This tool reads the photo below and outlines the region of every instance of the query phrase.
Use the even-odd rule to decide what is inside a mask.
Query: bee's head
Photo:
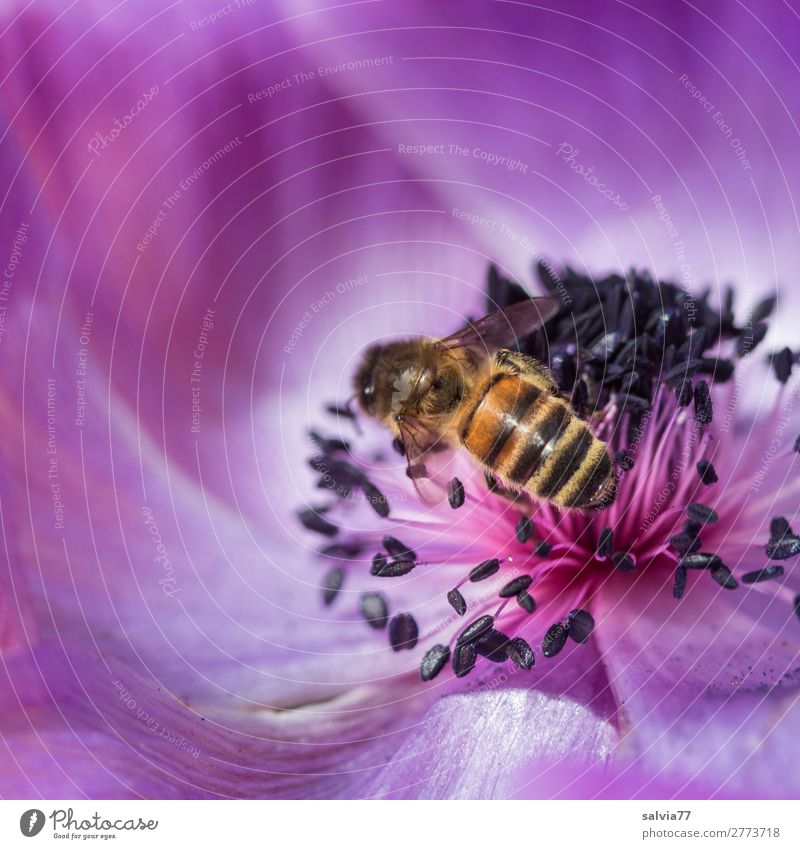
[[[395,417],[405,411],[419,412],[424,400],[437,380],[438,369],[433,347],[420,339],[374,345],[365,350],[354,377],[354,392],[359,405],[366,414],[383,420]]]

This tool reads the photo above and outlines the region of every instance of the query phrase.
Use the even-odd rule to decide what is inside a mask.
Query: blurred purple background
[[[2,6],[0,175],[4,278],[0,290],[0,487],[4,547],[0,553],[0,648],[6,661],[1,728],[11,754],[0,781],[6,795],[363,795],[376,770],[399,748],[429,700],[406,682],[391,698],[368,684],[396,674],[396,658],[371,646],[360,622],[339,622],[333,656],[315,599],[314,552],[291,516],[312,481],[303,463],[305,431],[327,401],[347,396],[353,359],[365,344],[394,332],[444,333],[481,308],[489,261],[529,285],[537,257],[597,274],[637,266],[698,291],[734,282],[743,305],[779,293],[773,345],[797,338],[799,19],[788,3],[670,3],[564,2],[550,8],[519,2],[359,2],[329,5],[281,2],[36,2]],[[325,701],[339,705],[329,717],[288,726],[273,710]],[[183,743],[167,743],[119,699],[128,689],[160,719]],[[372,719],[363,742],[340,751],[355,735],[347,699]],[[344,756],[348,775],[334,775]]]

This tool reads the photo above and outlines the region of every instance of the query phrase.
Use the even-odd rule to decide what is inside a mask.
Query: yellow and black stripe
[[[510,486],[527,490],[536,497],[565,506],[577,507],[589,505],[613,473],[613,466],[605,445],[594,436],[586,423],[573,414],[567,403],[520,376],[504,372],[496,372],[483,382],[468,405],[460,430],[461,441],[465,448]]]

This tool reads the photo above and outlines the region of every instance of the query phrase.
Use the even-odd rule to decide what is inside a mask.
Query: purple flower
[[[471,4],[454,13],[422,4],[353,4],[298,12],[294,5],[136,4],[135,9],[39,2],[3,13],[3,275],[0,299],[3,572],[0,582],[2,793],[14,797],[481,797],[603,795],[793,796],[797,791],[792,755],[800,626],[796,613],[795,354],[792,278],[797,262],[796,19],[785,9],[655,7],[647,14],[616,5],[548,11],[511,3]],[[441,336],[486,311],[485,269],[496,261],[492,298],[519,297],[509,278],[530,284],[532,266],[548,259],[542,284],[561,296],[564,309],[535,340],[565,388],[584,378],[574,397],[615,452],[620,478],[615,504],[595,513],[526,512],[488,487],[463,451],[453,457],[458,507],[420,503],[388,433],[373,422],[330,416],[324,405],[345,401],[361,350],[376,340],[418,333]],[[733,306],[726,301],[726,280],[738,281]],[[608,278],[632,266],[652,271]],[[773,319],[762,301],[778,296]]]

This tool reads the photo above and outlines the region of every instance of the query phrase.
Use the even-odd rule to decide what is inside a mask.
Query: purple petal
[[[621,580],[608,581],[599,598],[597,637],[612,687],[621,707],[624,742],[617,754],[622,765],[632,761],[637,769],[648,769],[658,782],[668,782],[679,789],[695,780],[713,795],[770,797],[796,794],[797,786],[789,777],[790,748],[784,742],[797,732],[797,671],[800,666],[800,646],[792,611],[779,601],[768,602],[752,593],[744,604],[734,593],[718,588],[706,574],[700,574],[680,603],[671,598],[671,586],[659,586],[645,573],[639,579],[636,593],[625,593]],[[783,613],[783,630],[775,630],[781,609]],[[786,779],[776,784],[775,775],[786,775]]]
[[[0,779],[0,793],[11,798],[228,798],[327,798],[363,794],[362,788],[398,747],[406,730],[393,724],[396,715],[378,709],[386,690],[290,712],[274,712],[266,708],[245,712],[215,710],[148,680],[110,656],[88,655],[63,644],[44,644],[34,653],[20,652],[7,658],[0,676],[0,730],[8,755]]]
[[[628,6],[590,7],[576,1],[556,10],[509,3],[459,10],[459,15],[421,3],[405,4],[382,32],[323,39],[333,28],[366,30],[385,15],[383,8],[351,7],[346,24],[321,14],[299,17],[291,22],[329,66],[367,56],[392,55],[393,63],[369,70],[369,78],[355,73],[337,73],[330,81],[395,152],[397,158],[411,159],[419,173],[431,181],[449,214],[454,208],[477,216],[461,223],[465,238],[483,245],[524,279],[537,251],[597,271],[642,264],[661,276],[673,275],[698,290],[707,280],[739,279],[752,268],[764,289],[795,272],[797,158],[791,154],[798,130],[792,115],[796,22],[788,8],[751,11],[717,2],[711,11],[655,3],[646,14]],[[444,145],[444,153],[400,154],[399,145]],[[506,156],[511,162],[489,165],[487,155]],[[611,199],[589,180],[594,175]]]
[[[532,672],[523,672],[510,665],[483,672],[467,693],[450,695],[437,701],[415,728],[384,770],[363,788],[367,795],[392,798],[461,799],[508,798],[519,793],[526,780],[519,773],[529,764],[538,763],[542,775],[557,775],[555,779],[528,792],[527,798],[555,795],[586,770],[606,761],[616,741],[615,708],[597,652],[584,650],[556,668],[547,667],[540,656]]]
[[[114,9],[46,3],[4,14],[3,109],[10,122],[0,161],[8,198],[2,209],[4,233],[31,222],[3,338],[3,523],[11,569],[0,585],[0,646],[9,651],[45,633],[127,658],[131,690],[188,740],[197,720],[152,690],[151,678],[194,705],[231,706],[236,732],[196,736],[211,754],[195,788],[187,756],[148,742],[154,766],[130,759],[142,728],[117,701],[95,722],[88,707],[110,699],[91,674],[68,675],[55,652],[39,661],[45,689],[26,681],[27,658],[9,667],[24,702],[4,715],[21,765],[45,795],[169,795],[163,767],[177,757],[177,782],[185,795],[354,795],[365,790],[352,776],[333,778],[335,759],[307,764],[330,778],[317,789],[294,777],[278,786],[250,778],[252,767],[280,772],[295,749],[283,741],[308,730],[301,710],[250,747],[241,740],[243,707],[287,708],[328,698],[375,706],[376,727],[397,722],[416,696],[413,685],[395,692],[387,682],[399,670],[389,647],[376,648],[364,624],[321,608],[318,557],[290,514],[309,494],[309,475],[300,471],[304,427],[327,396],[346,397],[353,356],[364,343],[392,332],[442,332],[481,307],[485,264],[492,257],[523,276],[538,252],[596,270],[639,263],[694,284],[729,276],[769,286],[795,275],[797,131],[788,108],[796,86],[791,13],[782,7],[756,13],[722,4],[712,13],[655,6],[650,17],[625,7],[575,15],[508,4],[451,12],[422,5],[359,4],[301,14],[260,6],[203,28],[191,25],[206,9],[152,3]],[[687,634],[701,634],[704,653],[696,680],[720,684],[728,645],[702,621],[707,595],[687,594],[679,616],[664,626],[649,608],[631,603],[605,598],[612,624],[625,603],[636,626],[626,635],[604,627],[604,656],[636,727],[651,734],[660,768],[670,757],[664,731],[680,701],[654,716],[640,683],[662,665],[677,688],[670,661],[694,656]],[[404,785],[448,795],[513,793],[476,742],[473,760],[483,771],[441,777],[438,759],[453,756],[446,740],[427,753],[408,742],[408,757],[423,761],[405,777],[385,773],[370,792],[402,795]],[[734,668],[771,685],[795,662],[795,642],[777,643],[780,609],[724,611],[728,639],[746,646]],[[60,765],[86,740],[107,746],[116,777],[108,783],[87,755],[62,780],[25,722],[33,707],[40,734]],[[525,713],[542,699],[515,691],[480,699],[458,695],[468,724],[499,704]],[[116,137],[93,153],[89,145],[156,84],[159,91]],[[57,499],[48,469],[48,379],[56,392]],[[550,713],[556,736],[536,741],[544,757],[577,742],[579,732]],[[80,348],[88,349],[87,422],[74,425]],[[337,69],[322,78],[258,97],[266,85],[327,64]],[[323,724],[319,733],[351,758],[350,728]],[[746,734],[721,748],[715,775],[748,750]],[[192,370],[201,372],[201,426],[192,431]],[[365,56],[393,57],[364,74],[336,64]],[[630,209],[608,200],[572,163],[591,169]],[[435,583],[401,597],[407,608],[433,603]],[[400,153],[399,144],[446,144],[448,155]],[[393,744],[352,762],[367,771],[390,756]],[[745,714],[757,693],[727,697],[732,715]],[[280,384],[307,392],[275,402],[264,390]],[[606,726],[587,734],[591,752],[606,751]],[[490,165],[480,152],[516,159],[526,170]],[[793,310],[782,309],[775,339],[793,332]],[[208,308],[215,310],[201,359],[196,353]],[[657,604],[672,605],[660,587],[642,587]],[[519,729],[503,719],[496,732],[519,741]],[[699,91],[731,129],[723,129],[693,91]],[[386,682],[387,692],[363,694],[365,681]],[[81,340],[88,310],[94,318],[88,348]],[[64,494],[64,528],[57,527],[59,494]],[[11,500],[9,480],[28,496]]]

